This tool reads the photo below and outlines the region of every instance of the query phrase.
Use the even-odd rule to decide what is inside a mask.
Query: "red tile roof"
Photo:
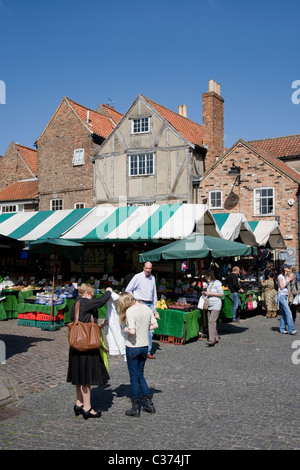
[[[31,200],[36,198],[38,194],[38,180],[30,180],[28,181],[21,181],[14,183],[0,191],[0,202],[7,201]]]
[[[300,154],[300,133],[295,135],[286,136],[282,137],[270,138],[261,140],[249,141],[248,143],[276,157],[299,156]]]
[[[37,150],[16,143],[14,144],[17,150],[28,166],[34,175],[37,176],[38,166],[38,161]]]
[[[248,145],[249,148],[252,149],[264,158],[270,163],[276,167],[277,169],[281,171],[298,183],[300,183],[300,173],[299,173],[288,165],[275,156],[268,153],[248,142],[244,142],[244,144]]]
[[[69,103],[84,124],[89,128],[91,132],[100,136],[104,138],[107,138],[121,118],[122,115],[108,106],[106,106],[106,110],[110,115],[110,117],[106,116],[79,104],[73,101],[68,98],[66,98]],[[89,117],[89,123],[87,121]]]
[[[142,95],[141,95],[152,107],[158,111],[160,115],[174,127],[185,139],[194,144],[203,147],[203,129],[201,125],[161,105],[153,101]]]

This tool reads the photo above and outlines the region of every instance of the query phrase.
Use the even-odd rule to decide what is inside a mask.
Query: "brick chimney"
[[[221,96],[220,91],[220,85],[213,80],[209,80],[209,91],[202,94],[203,102],[203,142],[206,147],[208,147],[205,162],[205,171],[216,162],[217,158],[222,156],[224,152],[224,100]]]

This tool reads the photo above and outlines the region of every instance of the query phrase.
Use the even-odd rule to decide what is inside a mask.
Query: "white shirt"
[[[153,302],[155,309],[157,302],[157,295],[155,278],[151,273],[149,277],[143,271],[135,275],[129,283],[126,288],[126,292],[130,292],[136,300],[147,301]]]
[[[221,310],[222,305],[222,301],[220,297],[214,296],[208,296],[209,301],[208,305],[210,310]],[[211,282],[210,283],[207,288],[207,291],[224,295],[222,284],[219,280],[215,280]]]

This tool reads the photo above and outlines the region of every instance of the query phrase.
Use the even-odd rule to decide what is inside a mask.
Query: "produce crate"
[[[56,317],[51,315],[39,312],[37,312],[36,316],[36,320],[39,321],[47,322],[51,321],[55,321],[56,319]]]
[[[19,317],[17,325],[23,326],[27,326],[36,327],[36,322],[35,320],[31,320],[20,318]]]
[[[184,344],[184,338],[175,337],[166,335],[159,335],[159,340],[162,342],[174,344],[180,345]]]
[[[18,319],[35,320],[36,320],[36,313],[32,312],[27,312],[29,313],[19,313],[18,315]]]

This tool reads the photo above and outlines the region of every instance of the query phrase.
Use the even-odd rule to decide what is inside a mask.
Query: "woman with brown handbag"
[[[97,418],[101,416],[101,411],[95,412],[91,406],[91,385],[103,385],[108,382],[109,376],[100,353],[100,343],[98,349],[86,352],[81,351],[70,348],[69,353],[69,360],[67,377],[67,381],[76,386],[76,393],[77,399],[74,408],[74,412],[77,417],[81,413],[85,419],[92,418]],[[109,286],[100,298],[94,299],[94,288],[89,284],[82,284],[78,289],[79,296],[71,308],[70,315],[71,321],[75,321],[75,313],[76,303],[80,300],[79,317],[79,321],[83,323],[90,323],[92,315],[97,321],[98,317],[97,309],[101,307],[110,299],[112,290]],[[105,322],[103,322],[101,327],[105,326]]]

